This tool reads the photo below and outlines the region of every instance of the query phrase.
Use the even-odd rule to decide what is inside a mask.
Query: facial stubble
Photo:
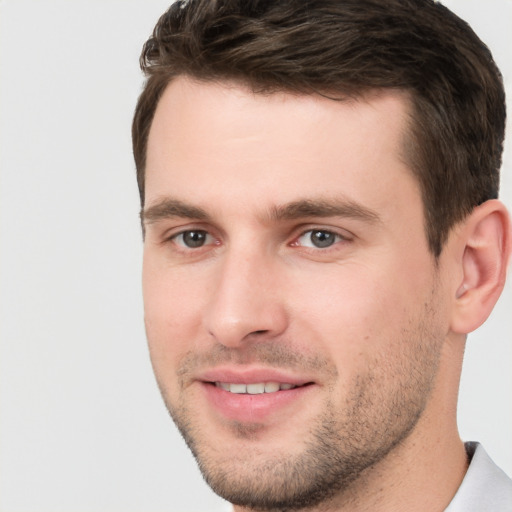
[[[427,304],[420,319],[403,329],[398,343],[402,349],[375,355],[368,363],[366,373],[357,376],[350,392],[342,404],[334,403],[333,393],[328,393],[320,413],[310,421],[311,426],[304,437],[302,451],[293,454],[265,452],[264,441],[258,442],[266,427],[258,424],[244,424],[233,422],[230,426],[234,439],[244,439],[248,449],[238,454],[231,453],[228,447],[218,446],[218,441],[210,437],[200,417],[190,410],[184,393],[177,403],[173,403],[163,383],[159,381],[159,386],[166,405],[182,436],[192,452],[206,481],[216,493],[233,504],[260,511],[306,510],[319,504],[345,496],[347,501],[354,498],[354,487],[367,471],[382,460],[413,431],[427,404],[439,365],[440,350],[444,337],[437,325],[432,304]],[[282,367],[301,367],[301,357],[282,345],[264,344],[258,346],[259,359]],[[338,372],[333,362],[316,358],[314,363],[305,357],[302,366],[306,368],[313,366],[329,377],[333,391]],[[190,360],[181,370],[182,381],[190,364]],[[197,357],[203,362],[208,356]],[[219,358],[219,352],[210,359]]]

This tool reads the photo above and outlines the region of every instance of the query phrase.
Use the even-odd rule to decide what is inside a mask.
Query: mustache
[[[249,344],[242,348],[231,348],[218,344],[203,352],[189,351],[182,358],[177,369],[177,375],[181,378],[185,378],[200,369],[209,368],[225,364],[239,365],[258,364],[271,367],[296,371],[319,372],[336,376],[338,372],[334,363],[324,356],[305,354],[285,344],[265,342]]]

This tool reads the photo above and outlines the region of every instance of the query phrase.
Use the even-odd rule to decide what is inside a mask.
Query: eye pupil
[[[206,240],[206,232],[199,230],[197,231],[188,231],[183,234],[183,241],[186,246],[191,248],[195,248],[203,246]]]
[[[313,245],[319,248],[323,248],[331,246],[335,241],[335,234],[325,231],[312,231],[311,236],[311,241]]]

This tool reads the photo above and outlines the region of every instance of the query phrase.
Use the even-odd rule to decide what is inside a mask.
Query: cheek
[[[415,389],[428,389],[430,377],[435,370],[438,347],[433,340],[441,340],[442,331],[436,318],[430,317],[428,304],[432,301],[432,284],[423,278],[402,283],[370,271],[358,272],[354,269],[343,278],[328,280],[313,300],[308,299],[306,294],[300,294],[303,301],[299,332],[309,333],[308,338],[326,354],[336,368],[338,376],[331,390],[333,403],[341,404],[346,418],[350,417],[352,411],[380,411],[378,415],[385,419],[392,408],[388,400],[395,400],[405,410],[415,399]],[[427,347],[432,341],[432,351]],[[425,371],[417,372],[418,367]]]
[[[372,267],[354,264],[335,268],[320,278],[303,279],[292,295],[294,304],[292,308],[298,332],[311,332],[310,336],[315,344],[321,343],[323,350],[330,354],[331,358],[346,371],[350,372],[359,366],[364,367],[366,359],[371,359],[374,353],[401,349],[395,346],[410,327],[410,323],[423,314],[425,303],[430,301],[431,285],[424,277],[405,276],[382,265]]]
[[[155,323],[166,324],[169,329],[178,329],[186,324],[187,319],[196,314],[204,299],[206,287],[206,277],[205,272],[178,266],[174,266],[167,261],[164,255],[147,250],[144,255],[142,280],[143,286],[144,307],[146,318]]]
[[[149,257],[144,260],[143,275],[144,312],[146,332],[151,358],[156,372],[162,372],[161,368],[169,369],[174,367],[179,359],[185,355],[193,346],[195,340],[197,340],[201,324],[199,312],[201,308],[201,295],[198,291],[198,287],[193,285],[190,280],[171,269],[163,270],[160,265],[155,265]]]
[[[380,329],[379,324],[385,320],[389,312],[389,301],[397,303],[397,297],[392,297],[392,292],[384,281],[368,268],[362,268],[355,265],[347,266],[336,270],[303,277],[301,283],[291,295],[297,318],[310,322],[312,326],[329,333],[334,337],[350,338],[349,334],[359,333],[356,339],[350,340],[354,342],[360,342],[362,334],[370,335],[374,328]]]

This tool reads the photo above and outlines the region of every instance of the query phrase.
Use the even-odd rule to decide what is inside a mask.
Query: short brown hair
[[[320,93],[332,97],[361,96],[374,89],[390,88],[407,91],[412,99],[410,134],[406,141],[406,157],[420,184],[424,203],[426,235],[433,255],[439,256],[450,229],[478,205],[489,199],[497,197],[505,123],[505,95],[501,75],[488,49],[467,24],[438,2],[431,0],[187,0],[175,2],[159,20],[150,39],[144,45],[140,62],[147,79],[138,101],[132,126],[133,146],[141,202],[144,206],[144,180],[147,139],[157,104],[165,88],[174,77],[185,75],[201,80],[235,80],[249,85],[257,92],[287,91],[304,94]]]

